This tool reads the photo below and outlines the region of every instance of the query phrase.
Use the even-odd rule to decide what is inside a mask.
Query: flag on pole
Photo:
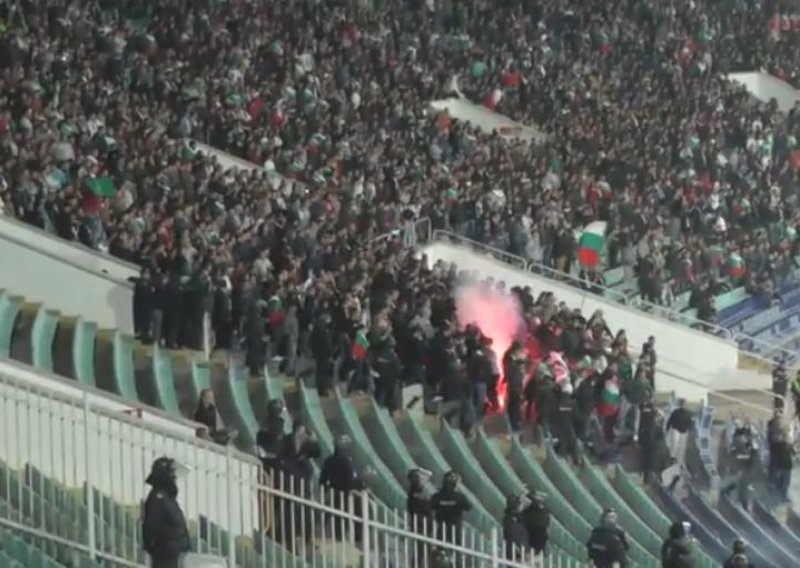
[[[606,222],[600,221],[594,221],[585,227],[580,239],[578,254],[578,258],[581,265],[586,268],[596,268],[600,263],[601,257],[605,247],[605,242]]]
[[[113,182],[110,177],[96,177],[88,180],[87,184],[90,191],[100,198],[110,198],[114,196],[116,192]]]
[[[363,330],[359,330],[356,334],[352,347],[352,356],[357,361],[362,361],[366,358],[369,348],[369,342],[367,337]]]

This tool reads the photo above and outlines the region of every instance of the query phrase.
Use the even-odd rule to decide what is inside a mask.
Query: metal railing
[[[639,297],[629,298],[623,293],[600,284],[595,284],[579,278],[572,274],[559,271],[543,264],[531,261],[477,241],[459,235],[450,231],[436,230],[433,234],[433,241],[438,240],[466,246],[480,253],[489,255],[514,266],[587,291],[592,291],[599,296],[645,313],[695,329],[701,330],[726,340],[735,340],[734,335],[730,330],[713,323],[704,321],[683,312],[677,311],[669,307],[651,303]],[[756,343],[764,343],[759,340],[743,334],[736,334],[740,340],[746,339]],[[736,341],[741,347],[742,341]],[[777,350],[771,345],[773,351]]]
[[[263,567],[306,566],[434,566],[428,552],[444,549],[459,566],[532,566],[531,553],[507,546],[496,528],[485,534],[467,526],[456,529],[410,518],[403,512],[391,510],[366,491],[344,496],[278,473],[267,477],[256,458],[200,439],[167,433],[125,411],[112,411],[93,402],[88,392],[67,392],[53,386],[33,385],[6,373],[0,375],[0,527],[27,535],[32,541],[57,543],[70,557],[57,559],[77,566],[86,556],[121,566],[141,566],[147,561],[141,545],[139,507],[147,492],[145,481],[153,460],[166,455],[186,466],[190,473],[179,481],[178,501],[191,527],[194,551],[224,557],[229,566]],[[540,567],[575,566],[571,558],[557,550],[536,559]]]

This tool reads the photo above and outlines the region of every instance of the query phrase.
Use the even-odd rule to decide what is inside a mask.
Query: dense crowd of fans
[[[576,272],[576,231],[594,219],[608,222],[607,265],[635,272],[643,298],[660,303],[688,289],[702,319],[713,319],[713,297],[725,280],[767,293],[792,275],[797,247],[800,115],[755,103],[742,87],[724,77],[729,71],[764,68],[796,85],[800,66],[791,12],[779,2],[558,2],[397,0],[256,2],[118,1],[44,3],[24,0],[0,3],[0,212],[142,266],[134,301],[137,336],[170,347],[201,347],[204,315],[210,314],[216,349],[244,350],[251,373],[258,374],[270,357],[281,356],[286,373],[294,374],[303,355],[313,360],[316,386],[325,395],[338,381],[373,394],[382,406],[398,409],[402,384],[424,383],[426,403],[469,434],[490,409],[505,409],[513,433],[521,431],[525,414],[565,454],[580,462],[582,444],[612,454],[626,438],[641,446],[644,472],[660,475],[668,463],[664,431],[651,401],[656,360],[654,342],[633,357],[623,331],[612,333],[599,313],[586,318],[545,295],[481,281],[487,294],[515,294],[525,316],[517,340],[499,359],[478,327],[459,327],[452,292],[463,276],[442,265],[432,267],[406,249],[403,237],[375,242],[374,238],[427,217],[433,229],[446,229],[563,272]],[[430,108],[430,100],[459,95],[546,132],[550,141],[537,145],[481,129]],[[197,139],[254,163],[253,170],[225,170],[190,140]],[[212,422],[213,401],[209,394],[197,413]],[[209,428],[209,436],[227,441],[232,434]],[[679,432],[686,421],[669,419]]]
[[[163,308],[158,336],[171,345],[196,346],[197,315],[213,304],[227,344],[231,297],[255,283],[266,301],[281,280],[314,271],[337,271],[356,241],[397,227],[413,216],[430,216],[434,228],[446,228],[567,272],[575,266],[575,230],[594,218],[609,221],[608,265],[635,269],[643,298],[661,303],[682,290],[698,289],[694,303],[704,320],[714,318],[711,298],[725,276],[758,290],[790,275],[796,246],[797,117],[780,113],[774,104],[756,106],[744,90],[724,78],[727,71],[764,68],[795,82],[797,71],[793,26],[776,25],[793,15],[779,3],[717,2],[683,3],[622,2],[599,6],[575,2],[353,2],[231,3],[130,1],[42,5],[30,1],[2,5],[3,94],[1,200],[5,213],[147,267]],[[551,142],[535,146],[483,131],[428,108],[429,100],[457,93],[547,132]],[[224,172],[183,137],[200,139],[261,166],[252,172]]]

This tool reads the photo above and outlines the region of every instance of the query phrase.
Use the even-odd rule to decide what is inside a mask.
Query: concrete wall
[[[132,299],[134,285],[127,280],[138,275],[138,267],[75,243],[71,243],[12,219],[0,216],[0,287],[23,296],[29,301],[41,302],[48,307],[69,315],[81,316],[88,321],[94,321],[102,328],[115,328],[127,333],[133,333]]]

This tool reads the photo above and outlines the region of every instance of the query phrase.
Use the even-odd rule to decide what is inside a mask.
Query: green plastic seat
[[[573,535],[583,543],[588,541],[592,528],[579,514],[549,479],[539,463],[531,454],[522,447],[518,440],[514,439],[512,443],[509,461],[529,488],[545,494],[547,507]]]
[[[552,483],[561,492],[588,523],[592,528],[598,525],[603,509],[589,491],[585,488],[569,465],[553,451],[552,447],[548,445],[547,458],[544,463],[544,469]],[[636,541],[632,540],[630,544],[630,556],[632,561],[642,566],[655,566],[656,559]]]
[[[399,426],[398,432],[404,434],[412,445],[417,448],[417,462],[423,467],[431,471],[435,478],[441,480],[447,472],[452,469],[445,459],[429,432],[410,416],[406,416]],[[467,514],[466,519],[469,524],[488,534],[494,529],[501,530],[498,522],[487,510],[478,498],[465,486],[461,489],[472,505],[472,509]]]
[[[356,460],[364,467],[370,467],[377,473],[372,482],[374,493],[389,507],[402,511],[406,508],[406,494],[404,489],[397,480],[375,451],[360,422],[358,414],[351,401],[340,396],[337,389],[334,398],[338,413],[342,419],[342,423],[347,433],[353,441],[353,449]]]
[[[666,535],[658,535],[645,525],[642,521],[620,497],[614,490],[604,473],[592,464],[586,462],[581,469],[580,478],[584,485],[596,499],[600,503],[606,508],[613,507],[616,511],[621,525],[630,535],[634,539],[656,558],[660,558],[661,546]]]
[[[502,521],[505,509],[505,497],[492,481],[490,476],[483,470],[474,458],[460,431],[456,431],[443,421],[441,435],[442,451],[447,460],[461,476],[463,481],[493,515],[497,521]]]
[[[258,424],[249,397],[246,375],[243,366],[232,364],[228,368],[228,386],[235,411],[237,427],[247,446],[254,447],[258,428]]]
[[[60,315],[57,311],[41,308],[37,312],[31,331],[32,361],[34,366],[39,369],[49,372],[53,372],[53,344]]]
[[[8,358],[10,355],[11,342],[16,320],[24,301],[22,297],[12,295],[6,291],[0,291],[0,357],[4,357]]]
[[[172,359],[169,353],[157,347],[153,349],[153,377],[155,381],[155,391],[159,407],[171,416],[177,419],[181,418],[181,414],[176,395],[172,366]]]
[[[192,361],[192,380],[191,382],[195,401],[199,401],[201,391],[211,388],[210,371],[210,366],[208,361],[202,360],[197,358]]]
[[[668,534],[671,523],[670,519],[660,510],[642,487],[636,483],[632,477],[617,464],[613,481],[613,485],[617,492],[637,515],[641,519],[657,534]],[[697,544],[694,550],[695,561],[699,567],[709,568],[716,566],[716,562]]]
[[[334,444],[333,435],[328,425],[323,412],[317,391],[313,389],[308,388],[301,382],[299,387],[301,407],[301,416],[304,423],[310,430],[314,432],[320,445],[322,452],[322,459],[333,453],[333,448]]]
[[[82,384],[94,387],[96,383],[94,366],[95,348],[95,342],[98,328],[96,323],[86,321],[79,317],[75,324],[73,340],[73,355],[74,375]]]
[[[388,411],[378,406],[373,398],[370,398],[369,422],[366,429],[371,433],[374,447],[382,460],[390,469],[399,483],[405,484],[408,472],[417,465],[402,440]]]
[[[136,404],[140,400],[136,389],[135,378],[133,363],[133,347],[134,341],[131,336],[115,331],[113,341],[114,386],[117,394],[121,396],[132,404]]]
[[[475,443],[473,445],[473,454],[499,490],[506,495],[519,495],[527,493],[527,487],[510,466],[496,445],[486,437],[482,429],[477,432]],[[556,518],[552,518],[549,532],[552,543],[572,558],[586,560],[586,551],[584,546],[572,536]],[[457,439],[460,432],[453,431]],[[464,445],[467,450],[466,441]]]

